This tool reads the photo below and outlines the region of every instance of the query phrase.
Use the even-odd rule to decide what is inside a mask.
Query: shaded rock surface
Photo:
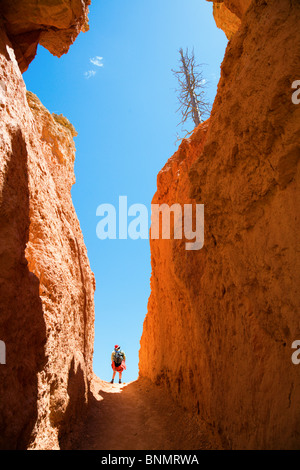
[[[1,340],[5,342],[7,351],[6,365],[0,367],[0,420],[1,426],[0,447],[12,449],[37,448],[58,448],[66,441],[70,424],[82,415],[87,404],[92,368],[94,329],[94,312],[93,297],[95,285],[81,231],[71,198],[70,190],[75,180],[73,170],[75,154],[74,136],[76,132],[66,118],[50,114],[33,93],[27,93],[12,46],[2,29],[0,39],[0,136],[0,310],[0,324]]]
[[[298,241],[300,225],[299,218],[300,106],[292,103],[292,82],[297,79],[300,45],[299,23],[300,19],[300,5],[298,1],[280,0],[262,1],[258,0],[243,14],[240,28],[229,42],[221,69],[221,76],[207,131],[197,128],[189,140],[185,141],[160,173],[154,202],[183,203],[192,200],[205,204],[205,245],[199,252],[187,252],[182,240],[151,240],[152,266],[151,293],[141,341],[139,375],[165,385],[173,397],[183,406],[195,411],[215,428],[227,448],[300,448],[300,370],[291,361],[291,344],[300,336],[299,309],[299,287],[300,270]],[[242,1],[229,3],[242,7]]]
[[[79,33],[88,29],[88,10],[91,0],[60,0],[56,1],[48,0],[1,0],[0,4],[1,14],[5,28],[14,48],[21,71],[24,72],[35,56],[38,43],[42,45],[54,55],[59,57],[68,52],[70,46],[75,40]]]
[[[239,28],[241,23],[240,19],[226,7],[224,3],[213,3],[213,13],[215,21],[217,26],[225,32],[227,38],[230,40]]]
[[[185,450],[193,450],[197,449],[206,450],[222,448],[220,440],[213,437],[208,425],[198,419],[197,415],[188,412],[176,404],[166,392],[162,386],[154,386],[149,379],[141,379],[125,384],[111,384],[103,381],[94,376],[91,383],[91,391],[87,418],[83,426],[76,429],[72,436],[72,448],[78,450]]]

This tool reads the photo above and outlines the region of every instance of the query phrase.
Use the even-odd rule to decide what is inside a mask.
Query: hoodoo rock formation
[[[209,122],[199,126],[189,140],[184,140],[179,149],[159,174],[155,203],[194,202],[205,204],[205,242],[202,250],[188,252],[181,240],[151,240],[152,266],[151,293],[141,341],[140,358],[140,375],[165,385],[173,397],[182,405],[198,414],[218,432],[227,448],[300,448],[300,369],[291,360],[293,340],[300,339],[299,308],[299,206],[300,106],[292,102],[292,83],[299,78],[300,46],[300,3],[295,0],[244,1],[225,0],[224,5],[241,19],[241,24],[229,42],[221,68],[221,78]]]
[[[0,368],[0,449],[48,448],[55,449],[67,445],[70,428],[83,413],[87,404],[92,368],[94,325],[94,308],[93,299],[95,284],[78,220],[72,203],[70,191],[74,181],[74,167],[75,149],[73,138],[76,134],[74,128],[63,116],[51,115],[34,95],[27,92],[16,58],[14,47],[2,27],[0,35],[0,218],[0,339],[6,344],[6,365]],[[22,16],[22,20],[37,24],[37,17],[29,8],[28,14]],[[13,8],[21,2],[5,2]],[[66,17],[66,11],[62,8],[62,16]],[[38,2],[26,2],[34,6]],[[71,2],[61,2],[65,6]]]

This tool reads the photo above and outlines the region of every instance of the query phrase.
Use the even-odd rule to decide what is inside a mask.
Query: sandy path
[[[220,448],[204,424],[200,423],[196,418],[178,408],[161,387],[156,386],[146,379],[142,379],[126,384],[110,384],[95,377],[92,383],[92,396],[86,422],[81,431],[75,447],[79,449],[92,450],[187,450]]]

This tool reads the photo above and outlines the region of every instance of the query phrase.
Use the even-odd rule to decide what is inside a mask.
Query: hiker
[[[126,370],[126,364],[125,366],[126,357],[124,351],[122,351],[119,345],[115,345],[114,349],[111,355],[111,360],[112,364],[111,364],[113,371],[113,375],[112,379],[110,383],[114,383],[114,379],[117,371],[118,373],[119,371],[119,384],[123,383],[122,382],[122,374],[123,370]]]

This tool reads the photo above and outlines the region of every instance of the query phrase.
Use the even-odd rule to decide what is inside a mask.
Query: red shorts
[[[123,360],[119,366],[116,366],[115,362],[112,362],[111,367],[112,365],[113,370],[119,372],[123,372],[123,370],[126,370],[125,360],[124,362]]]

